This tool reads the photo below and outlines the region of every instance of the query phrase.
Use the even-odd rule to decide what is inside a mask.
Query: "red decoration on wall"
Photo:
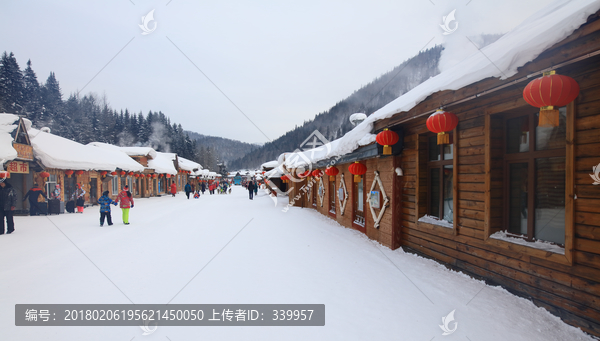
[[[109,173],[107,171],[103,171],[100,173],[102,177],[104,177]]]
[[[361,180],[361,176],[365,174],[367,170],[367,166],[357,161],[356,162],[352,164],[349,166],[349,170],[354,176],[354,182],[360,182]]]
[[[125,171],[121,171],[120,174],[121,176],[125,176],[127,173]]]
[[[325,171],[326,174],[330,176],[330,180],[335,180],[335,176],[339,173],[339,169],[333,166],[331,167],[327,167]]]
[[[117,176],[115,175],[119,174],[115,171],[111,172],[112,177],[113,176]]]
[[[70,179],[71,175],[75,172],[72,170],[66,170],[65,173]]]
[[[74,173],[78,176],[79,176],[83,174],[85,172],[83,170],[79,170]]]
[[[313,170],[312,175],[313,176],[318,178],[323,176],[323,172],[321,170],[317,169],[315,170]]]
[[[44,172],[39,173],[40,176],[46,179],[47,178],[50,176],[50,173],[44,171]]]
[[[449,132],[455,129],[458,123],[458,119],[456,115],[452,113],[442,110],[438,110],[428,118],[426,123],[427,127],[430,131],[438,134],[437,140],[437,144],[446,144],[450,143],[450,139],[448,134],[445,132]]]
[[[392,151],[392,150],[391,146],[395,144],[399,141],[399,137],[398,134],[385,128],[385,129],[376,136],[376,140],[379,145],[383,145],[384,146],[383,153],[385,155],[391,155]]]
[[[564,106],[576,99],[580,90],[578,83],[571,77],[556,74],[555,71],[544,72],[542,77],[532,80],[525,88],[523,92],[523,97],[528,104],[540,108],[539,121],[538,125],[541,127],[557,127],[559,124],[559,111],[554,108]]]

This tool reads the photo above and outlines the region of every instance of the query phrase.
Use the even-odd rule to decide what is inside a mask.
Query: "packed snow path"
[[[287,200],[279,197],[277,206],[262,190],[252,202],[241,187],[235,186],[231,195],[205,195],[198,199],[187,199],[182,192],[175,197],[137,199],[130,215],[131,226],[122,225],[119,208],[113,208],[113,226],[99,227],[99,206],[85,208],[84,214],[65,214],[57,216],[16,217],[16,233],[0,236],[0,340],[7,340],[206,340],[510,340],[593,340],[582,332],[526,300],[447,269],[435,262],[398,250],[392,251],[368,239],[359,232],[347,229],[309,209],[292,208],[283,213]],[[151,335],[143,336],[140,327],[15,327],[15,304],[32,303],[78,304],[97,303],[127,304],[132,303],[259,304],[312,303],[326,305],[326,325],[322,327],[171,327],[161,326]],[[442,318],[454,310],[455,321],[448,326],[456,332],[442,337]]]

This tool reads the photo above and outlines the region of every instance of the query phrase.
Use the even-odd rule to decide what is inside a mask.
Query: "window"
[[[454,134],[450,134],[450,144],[442,145],[437,145],[437,136],[435,135],[428,138],[428,161],[427,165],[428,183],[428,214],[453,224],[453,153],[454,147],[452,143]]]
[[[565,241],[565,186],[566,172],[565,168],[566,160],[566,107],[561,107],[559,111],[559,127],[538,127],[538,113],[518,114],[506,115],[504,122],[505,131],[504,154],[504,200],[505,214],[504,229],[510,233],[523,236],[527,241],[542,240],[564,245]]]
[[[331,181],[329,181],[329,212],[334,215],[336,214],[336,205],[335,201],[336,199],[335,180]]]
[[[364,190],[364,180],[361,176],[360,182],[353,182],[353,216],[354,214],[353,221],[356,224],[364,227],[365,225],[364,203],[365,199]]]
[[[117,177],[113,177],[112,180],[112,195],[117,195],[119,192],[119,178]]]
[[[52,174],[51,174],[45,184],[45,192],[48,198],[51,198],[54,191],[56,187],[57,178],[56,175]]]

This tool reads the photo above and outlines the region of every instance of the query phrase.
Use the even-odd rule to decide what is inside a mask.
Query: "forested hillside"
[[[93,94],[82,95],[72,92],[65,101],[58,80],[52,71],[44,83],[40,84],[29,60],[25,69],[21,70],[13,53],[4,52],[0,60],[0,112],[17,114],[30,119],[36,128],[49,127],[52,133],[84,144],[94,141],[103,142],[121,146],[149,146],[158,151],[176,153],[185,158],[195,161],[212,170],[217,170],[217,160],[222,158],[215,151],[215,146],[203,145],[191,139],[188,133],[184,131],[181,124],[174,123],[162,112],[135,113],[128,110],[116,110],[110,107],[107,98],[101,98]]]

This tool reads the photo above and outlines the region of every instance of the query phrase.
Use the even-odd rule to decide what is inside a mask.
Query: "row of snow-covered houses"
[[[107,191],[114,198],[127,184],[135,198],[144,198],[163,195],[169,192],[172,183],[176,184],[179,192],[188,182],[197,185],[201,181],[210,181],[221,176],[204,168],[199,164],[181,157],[173,153],[158,152],[149,147],[120,147],[104,143],[94,142],[86,145],[52,134],[48,128],[34,129],[29,120],[16,115],[3,113],[0,117],[0,177],[8,177],[7,181],[17,190],[17,214],[27,214],[27,204],[21,200],[25,194],[34,184],[38,184],[48,196],[59,186],[61,202],[70,201],[78,183],[86,190],[85,200],[86,204],[96,204],[102,192]]]
[[[600,1],[557,1],[498,40],[449,69],[421,84],[374,113],[341,138],[313,149],[282,154],[278,160],[263,164],[270,187],[289,196],[289,205],[314,210],[392,249],[401,248],[419,254],[528,298],[570,324],[596,336],[600,334]],[[524,100],[524,87],[550,70],[574,79],[581,89],[575,100],[559,108],[556,122],[549,126],[539,124],[538,109]],[[458,125],[450,132],[448,144],[438,145],[436,134],[428,129],[426,119],[439,108],[457,115]],[[395,132],[399,138],[388,156],[375,137],[385,129]]]

